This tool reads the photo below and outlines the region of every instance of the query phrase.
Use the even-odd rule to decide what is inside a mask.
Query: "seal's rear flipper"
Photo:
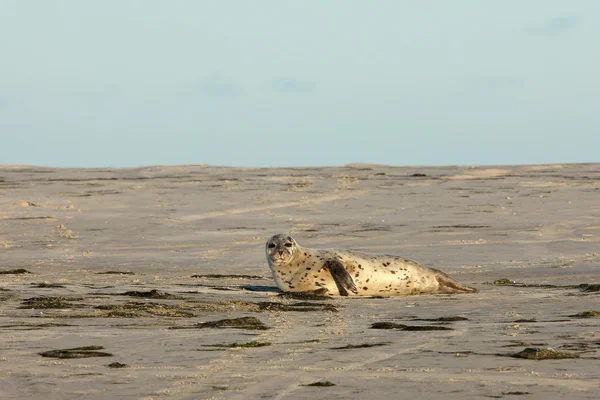
[[[341,296],[348,296],[348,290],[352,291],[353,293],[357,294],[358,292],[353,279],[347,271],[344,266],[339,260],[335,259],[327,259],[323,267],[330,272]]]
[[[435,272],[435,276],[440,286],[437,293],[445,294],[466,293],[478,293],[478,290],[461,284],[448,275],[443,272],[436,269],[430,268]]]

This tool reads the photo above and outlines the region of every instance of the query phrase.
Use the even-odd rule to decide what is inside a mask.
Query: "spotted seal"
[[[290,235],[278,234],[268,240],[265,247],[268,264],[278,287],[285,292],[314,292],[345,296],[399,296],[425,294],[443,294],[476,293],[476,289],[464,286],[443,272],[398,256],[366,253],[349,250],[325,249],[313,249],[301,247]]]

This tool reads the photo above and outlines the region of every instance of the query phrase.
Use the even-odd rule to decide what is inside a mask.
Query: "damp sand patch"
[[[190,276],[193,278],[217,279],[241,279],[258,280],[267,279],[266,277],[254,275],[245,275],[233,274],[229,275],[217,274],[197,274]]]
[[[540,342],[536,343],[532,342],[529,343],[521,341],[510,341],[510,343],[502,346],[503,347],[536,347],[547,346],[547,343]]]
[[[589,293],[594,292],[600,292],[600,284],[587,284],[587,283],[571,285],[538,284],[533,284],[521,283],[508,279],[504,278],[491,282],[483,282],[482,284],[490,285],[505,286],[528,288],[553,289],[561,289],[565,290],[574,289],[579,289],[580,291]]]
[[[302,312],[328,311],[332,312],[336,312],[338,311],[337,307],[331,304],[323,303],[301,302],[287,304],[276,302],[260,302],[256,303],[261,311],[280,311],[287,312],[291,311]]]

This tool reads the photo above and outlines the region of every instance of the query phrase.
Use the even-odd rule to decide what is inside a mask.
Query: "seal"
[[[268,240],[265,247],[267,260],[277,286],[284,292],[310,292],[346,296],[402,296],[424,294],[444,294],[477,293],[477,289],[464,286],[442,271],[427,267],[414,261],[397,256],[365,253],[351,250],[325,249],[313,249],[301,247],[290,235],[276,234]]]

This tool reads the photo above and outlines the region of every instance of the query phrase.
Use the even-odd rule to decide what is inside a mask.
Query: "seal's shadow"
[[[253,285],[244,285],[239,287],[241,288],[241,289],[255,292],[270,293],[282,293],[282,291],[276,286]]]

